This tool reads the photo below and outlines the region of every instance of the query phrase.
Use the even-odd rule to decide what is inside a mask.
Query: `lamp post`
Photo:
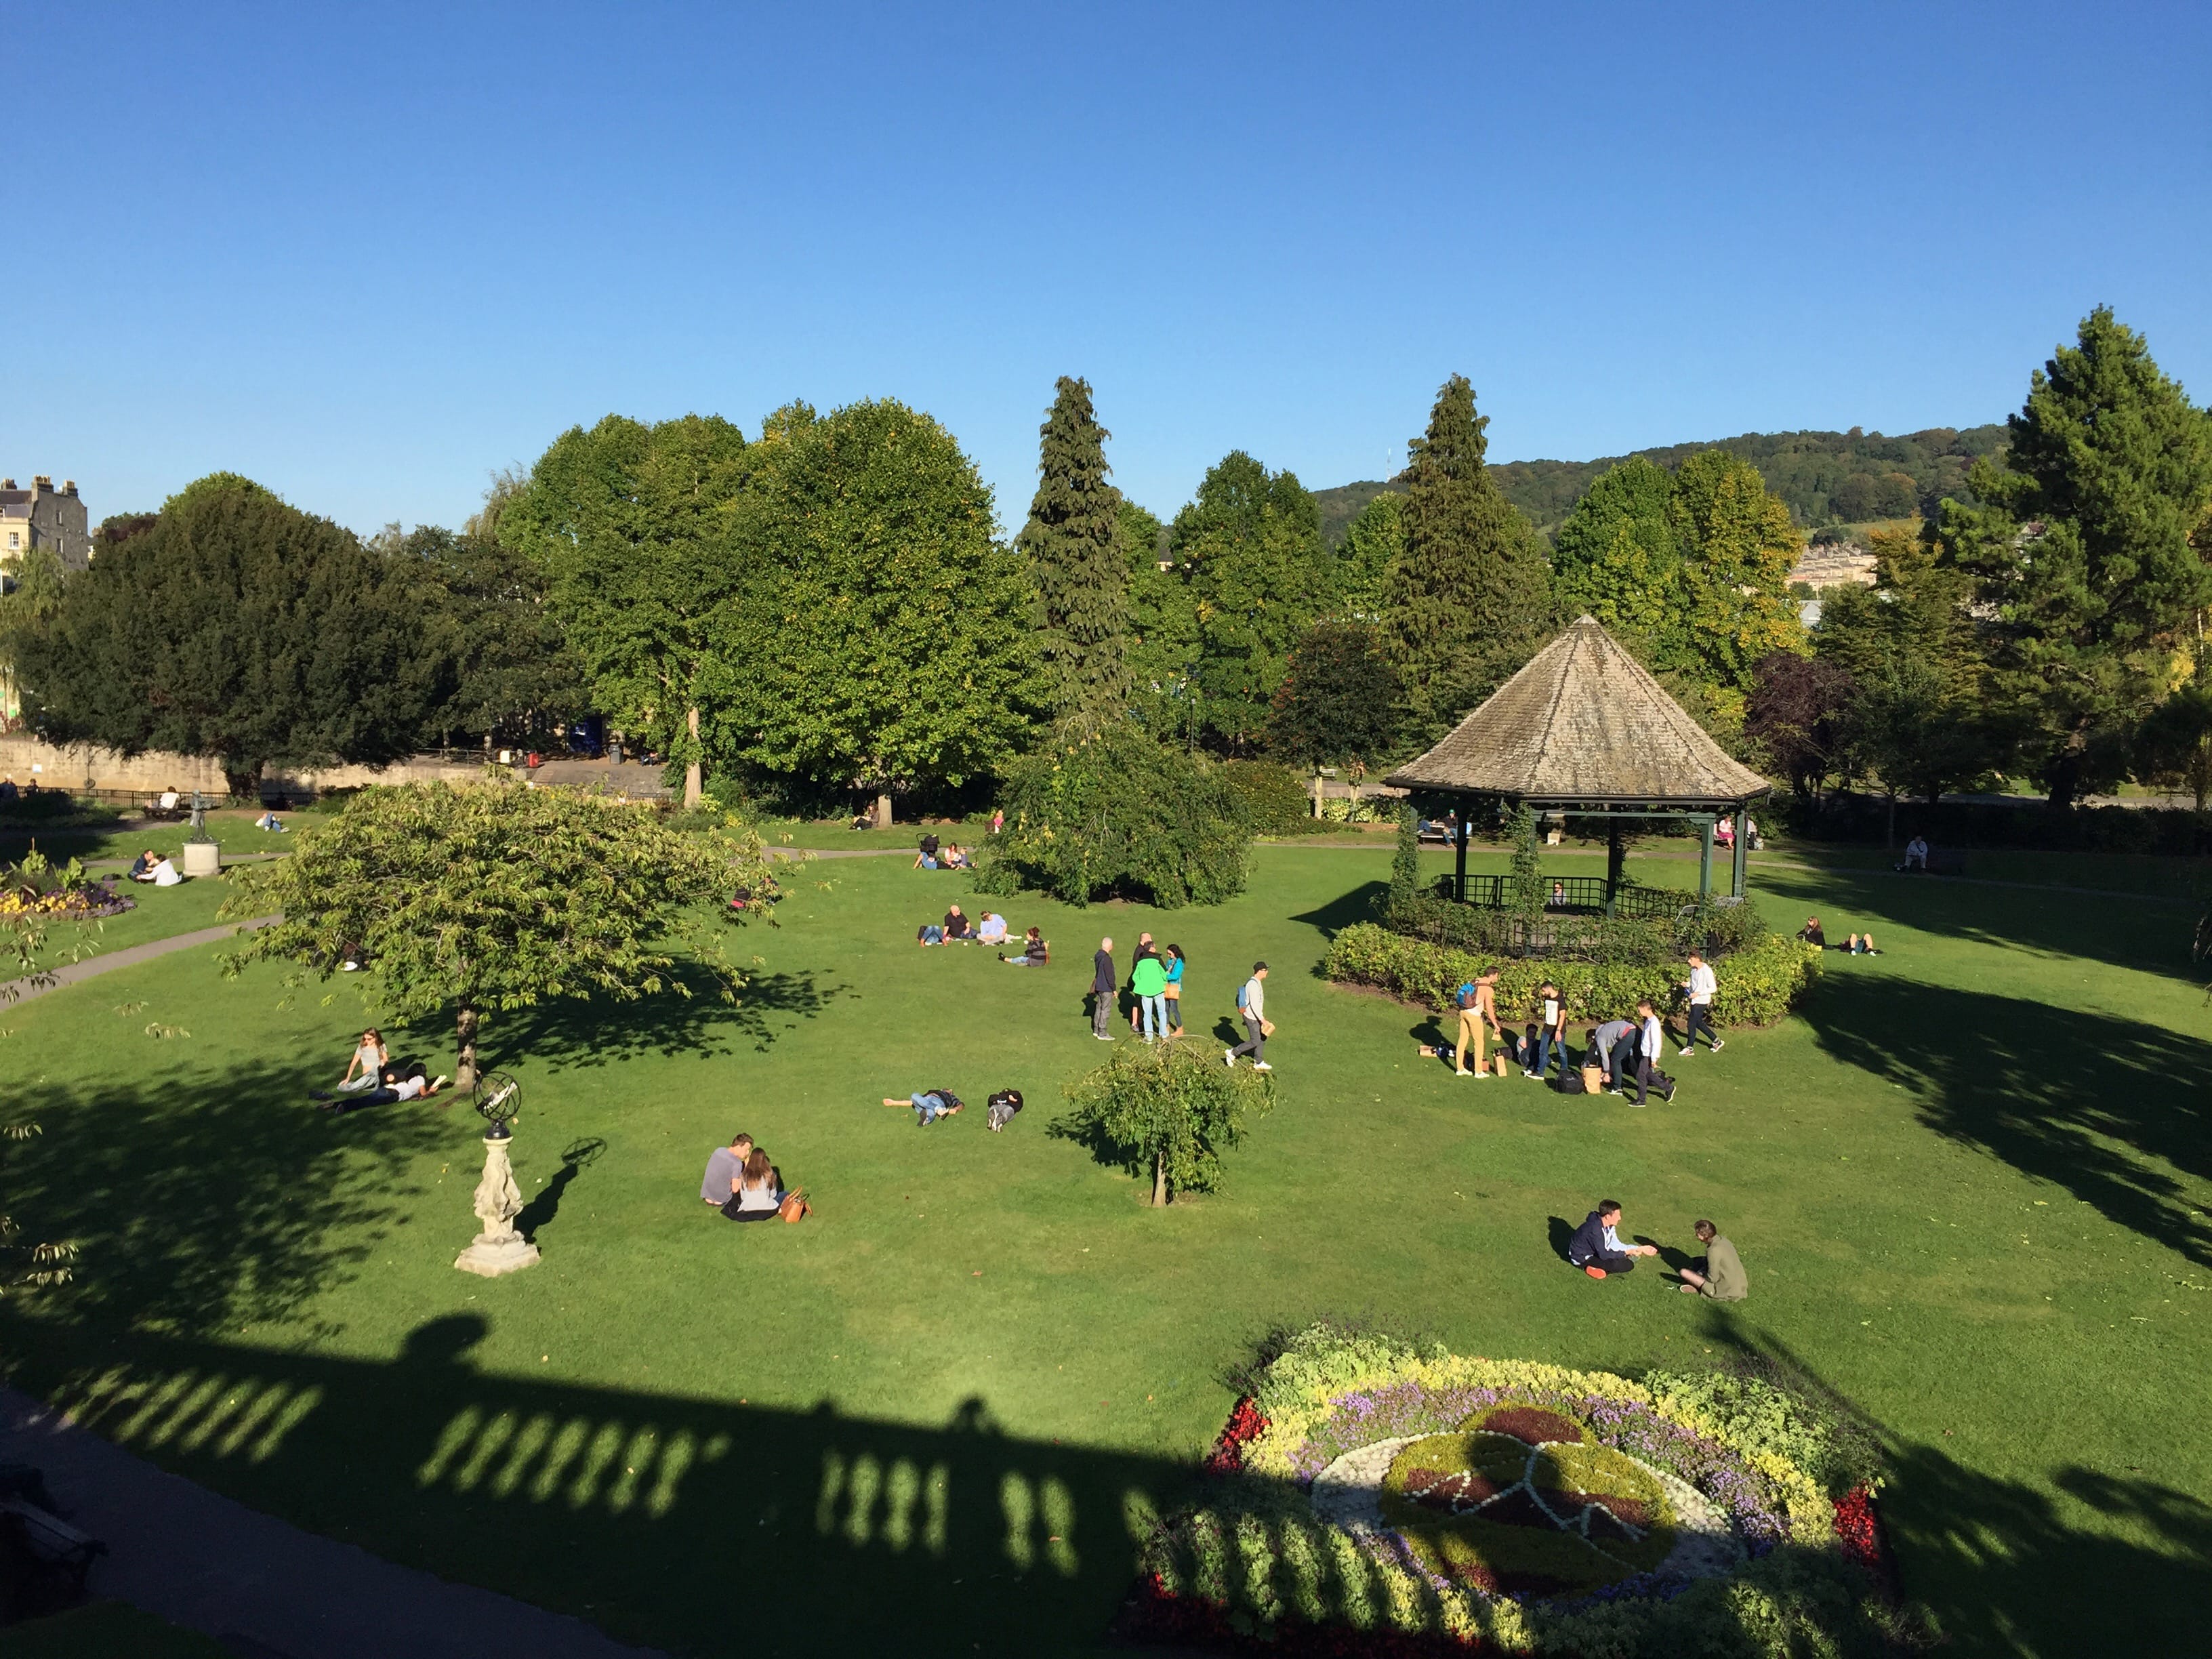
[[[538,1247],[523,1237],[513,1223],[524,1206],[510,1164],[511,1126],[519,1107],[519,1085],[502,1073],[482,1073],[477,1083],[476,1109],[490,1126],[483,1138],[486,1163],[473,1198],[473,1209],[483,1229],[455,1261],[455,1268],[488,1278],[501,1276],[532,1266],[541,1258]]]

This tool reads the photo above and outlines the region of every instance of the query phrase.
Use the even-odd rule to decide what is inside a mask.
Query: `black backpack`
[[[937,1096],[943,1101],[947,1110],[964,1106],[964,1103],[949,1089],[935,1088],[925,1091]]]
[[[1569,1065],[1560,1074],[1557,1085],[1559,1091],[1564,1094],[1582,1094],[1585,1092],[1583,1079],[1580,1068]]]
[[[988,1128],[994,1132],[1002,1131],[1013,1115],[1023,1110],[1023,1097],[1018,1090],[1002,1089],[990,1096],[987,1103],[987,1121]]]

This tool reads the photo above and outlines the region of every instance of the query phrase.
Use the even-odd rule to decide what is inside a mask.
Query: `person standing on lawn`
[[[1631,1066],[1638,1035],[1638,1026],[1632,1020],[1616,1018],[1600,1024],[1592,1029],[1583,1063],[1604,1067],[1608,1089],[1618,1091]]]
[[[1136,988],[1136,968],[1146,957],[1158,957],[1158,951],[1149,932],[1141,932],[1133,958],[1131,974],[1127,985],[1130,994],[1129,1019],[1133,1035],[1140,1033],[1142,1011],[1140,995]]]
[[[1693,951],[1688,954],[1689,975],[1682,986],[1688,994],[1685,1036],[1680,1054],[1685,1058],[1692,1054],[1698,1032],[1702,1028],[1713,1052],[1717,1053],[1724,1045],[1711,1024],[1711,1004],[1717,990],[1717,975],[1700,953]]]
[[[1494,968],[1479,974],[1470,983],[1462,987],[1459,1002],[1457,1041],[1455,1051],[1455,1075],[1486,1077],[1485,1059],[1486,1027],[1504,1042],[1504,1034],[1497,1016],[1493,995],[1499,972]],[[1474,1051],[1474,1067],[1471,1073],[1468,1066],[1468,1050],[1471,1042]]]
[[[1186,961],[1180,946],[1170,943],[1166,948],[1163,960],[1164,981],[1163,992],[1164,1004],[1168,1021],[1167,1036],[1180,1038],[1183,1030],[1180,1006]]]
[[[1133,968],[1132,986],[1142,1018],[1142,1039],[1148,1043],[1167,1035],[1164,990],[1167,972],[1158,951],[1149,951],[1137,957]]]
[[[1619,1201],[1605,1198],[1574,1233],[1568,1248],[1569,1261],[1592,1279],[1605,1279],[1608,1275],[1632,1272],[1636,1257],[1657,1255],[1656,1246],[1621,1243],[1617,1231],[1623,1214]]]
[[[1245,1042],[1224,1051],[1224,1062],[1233,1070],[1237,1055],[1249,1053],[1255,1071],[1272,1071],[1272,1066],[1264,1060],[1264,1041],[1273,1034],[1274,1027],[1266,1018],[1264,1010],[1264,981],[1268,973],[1268,966],[1263,959],[1254,963],[1251,975],[1238,990],[1237,1002],[1248,1035]]]
[[[1547,980],[1540,988],[1538,994],[1539,1031],[1531,1052],[1531,1064],[1523,1075],[1540,1080],[1547,1079],[1551,1053],[1556,1046],[1563,1069],[1568,1062],[1564,1036],[1565,1003],[1558,986]]]
[[[1094,974],[1092,1019],[1094,1038],[1111,1042],[1110,1023],[1119,983],[1112,953],[1115,941],[1109,937],[1104,937],[1094,956]]]
[[[1699,1218],[1694,1224],[1695,1234],[1705,1248],[1705,1273],[1683,1268],[1680,1289],[1683,1293],[1701,1294],[1714,1301],[1741,1302],[1747,1297],[1747,1277],[1736,1249],[1729,1239],[1719,1234],[1712,1220]]]
[[[1639,1108],[1645,1107],[1649,1091],[1665,1045],[1665,1035],[1652,1000],[1644,998],[1637,1004],[1640,1024],[1636,1055],[1637,1094],[1631,1104]],[[1662,1084],[1662,1099],[1671,1100],[1672,1084]]]

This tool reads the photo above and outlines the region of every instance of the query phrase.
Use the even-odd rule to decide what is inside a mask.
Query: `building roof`
[[[1542,804],[1658,805],[1702,807],[1733,805],[1769,792],[1770,782],[1731,758],[1589,615],[1583,615],[1429,751],[1390,775],[1385,781],[1405,787],[1498,796]]]

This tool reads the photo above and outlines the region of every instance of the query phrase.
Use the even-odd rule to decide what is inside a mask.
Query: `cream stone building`
[[[88,514],[74,480],[65,480],[58,491],[49,476],[34,476],[30,489],[19,489],[14,478],[0,479],[0,572],[14,566],[33,548],[45,546],[53,548],[66,569],[82,570],[90,562],[92,545]]]

